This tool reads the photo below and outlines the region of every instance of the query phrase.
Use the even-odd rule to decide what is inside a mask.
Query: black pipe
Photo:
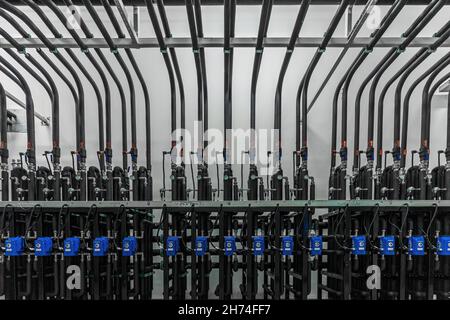
[[[60,138],[59,115],[59,93],[55,82],[52,77],[42,65],[38,62],[28,53],[24,52],[24,55],[29,62],[44,76],[49,85],[47,89],[47,85],[42,78],[36,77],[37,75],[14,53],[9,49],[5,49],[9,55],[13,57],[20,64],[43,86],[50,96],[52,105],[52,154],[53,170],[52,174],[54,179],[53,192],[53,200],[58,201],[60,200]]]
[[[450,36],[450,24],[447,23],[439,32],[440,34],[437,41],[427,48],[425,48],[418,51],[423,53],[419,58],[411,59],[405,64],[406,70],[403,70],[402,76],[398,82],[395,92],[394,115],[394,132],[393,149],[392,151],[395,163],[397,163],[402,168],[401,161],[403,151],[400,146],[401,104],[401,97],[402,89],[407,79],[412,72],[430,55]],[[379,101],[383,103],[385,93],[390,85],[395,81],[396,77],[393,77],[385,86],[380,97]]]
[[[150,200],[152,197],[151,176],[151,127],[150,100],[148,90],[144,78],[130,49],[125,49],[125,52],[140,83],[143,91],[145,108],[146,140],[146,152],[147,176],[146,176],[149,186],[145,189],[146,200]],[[137,159],[138,155],[136,135],[136,120],[135,99],[133,96],[131,99],[132,144],[130,152],[132,160],[132,169],[134,178],[133,183],[133,190],[138,190],[138,174]],[[125,38],[125,34],[123,33],[119,23],[108,1],[102,0],[103,5],[106,10],[109,18],[113,25],[116,32],[120,38]],[[134,85],[130,74],[123,60],[116,49],[113,50],[118,60],[127,77],[131,92],[131,87],[134,95]],[[102,33],[106,39],[107,37],[109,42],[113,46],[112,40],[105,28],[103,26]],[[133,192],[133,197],[136,201],[138,198],[138,192]],[[97,25],[102,24],[97,21]]]
[[[441,65],[445,63],[446,61],[450,59],[450,53],[448,53],[440,59],[416,79],[411,85],[406,94],[404,98],[403,107],[402,126],[401,149],[402,150],[401,155],[401,165],[400,163],[401,168],[404,168],[406,163],[407,137],[408,139],[408,120],[410,101],[412,95],[416,87],[424,80]],[[426,121],[425,114],[422,114],[422,122]]]
[[[300,153],[302,161],[302,165],[307,169],[307,126],[308,100],[307,96],[308,92],[309,84],[312,74],[322,55],[325,51],[327,46],[339,23],[350,1],[346,0],[343,0],[337,10],[322,40],[321,44],[314,55],[299,86],[297,94],[297,113],[300,113],[300,102],[302,107],[302,146]]]
[[[200,162],[204,162],[203,158],[204,154],[204,120],[203,105],[204,101],[203,90],[203,77],[201,60],[198,40],[197,33],[197,26],[196,26],[194,13],[192,0],[186,0],[185,4],[188,18],[190,35],[192,40],[192,46],[194,57],[196,69],[197,79],[197,96],[198,106],[197,110],[198,118],[199,125],[201,126],[199,134],[199,141],[198,141],[200,150],[199,150],[197,155],[200,160]]]
[[[336,153],[337,131],[337,113],[339,93],[342,87],[342,96],[341,139],[341,151],[345,151],[340,155],[346,157],[347,139],[347,114],[348,92],[351,81],[356,72],[370,53],[397,16],[405,4],[407,0],[397,0],[391,7],[388,12],[384,17],[380,26],[372,35],[372,39],[367,47],[362,49],[361,50],[351,66],[340,81],[334,94],[333,103],[332,136],[331,164],[331,168],[334,168],[336,164]],[[356,171],[359,165],[359,127],[360,109],[358,104],[355,105],[355,127],[354,150],[353,170]]]
[[[450,63],[450,59],[448,59],[435,69],[430,75],[424,86],[422,94],[422,103],[421,110],[422,108],[421,137],[421,146],[419,154],[421,160],[427,161],[428,157],[423,153],[429,154],[430,142],[430,129],[431,107],[431,99],[429,99],[430,89],[433,82],[442,70],[444,70]]]
[[[48,55],[44,53],[42,49],[39,48],[35,50],[37,51],[37,52],[41,57],[55,72],[61,79],[66,84],[70,91],[74,100],[75,106],[76,110],[79,104],[79,100],[77,92],[70,80],[67,77],[56,65],[48,56]],[[77,128],[76,133],[77,131],[76,137],[76,141],[78,141],[79,133]]]
[[[86,200],[86,184],[85,186],[86,176],[85,163],[86,159],[85,138],[84,107],[84,91],[80,80],[76,72],[63,56],[58,51],[56,47],[52,44],[37,26],[33,23],[31,19],[9,3],[3,0],[0,0],[0,7],[1,7],[15,15],[27,25],[37,36],[44,44],[61,62],[68,70],[70,72],[76,83],[78,92],[78,104],[76,120],[77,124],[76,127],[77,131],[78,153],[78,165],[80,173],[81,181],[83,181],[80,185],[79,200]],[[38,15],[46,17],[41,10],[37,10]],[[34,9],[37,6],[33,6]],[[63,37],[60,34],[59,37]],[[68,52],[70,49],[66,49]]]
[[[103,71],[82,40],[75,31],[74,29],[69,26],[69,22],[67,18],[57,6],[51,0],[40,0],[44,3],[51,9],[58,18],[66,27],[66,28],[99,74],[105,88],[105,96],[107,101],[106,108],[110,110],[110,97],[109,86]],[[100,168],[103,173],[104,171],[104,160],[103,153],[105,149],[104,125],[103,112],[103,100],[96,82],[85,67],[72,51],[73,50],[67,50],[68,54],[86,78],[91,85],[97,98],[99,133],[99,151],[101,152],[100,161]],[[43,12],[39,13],[39,9],[31,4],[29,4],[39,15],[43,21],[50,30],[54,30],[50,21]],[[80,123],[85,121],[84,117],[80,116]],[[61,34],[55,30],[55,38]],[[65,1],[68,6],[73,4],[69,1]],[[28,2],[27,0],[23,0]]]
[[[429,12],[425,15],[421,15],[417,18],[406,32],[407,36],[400,46],[396,48],[392,48],[385,56],[389,58],[382,64],[378,64],[374,70],[378,72],[373,76],[373,80],[370,88],[369,97],[368,127],[368,141],[367,150],[373,150],[374,130],[375,95],[376,91],[376,88],[381,78],[384,73],[408,46],[418,34],[440,10],[444,4],[444,1],[435,0],[426,8],[429,8]],[[378,151],[377,158],[377,169],[381,169],[382,155]],[[382,117],[382,110],[379,108],[379,117]],[[380,140],[376,142],[380,145]],[[419,58],[420,54],[416,57]]]
[[[0,168],[2,181],[1,182],[2,189],[1,194],[2,195],[1,200],[4,201],[9,201],[9,179],[8,164],[9,154],[8,147],[7,124],[7,110],[6,93],[2,84],[0,82],[0,154],[1,166]],[[1,267],[4,268],[4,260],[1,264]],[[4,285],[4,280],[2,277],[2,285]],[[5,273],[1,272],[2,276]],[[1,289],[0,292],[4,292]]]
[[[298,38],[298,36],[303,25],[311,0],[304,0],[301,4],[287,48],[282,65],[279,75],[277,85],[275,98],[274,119],[274,129],[278,131],[278,150],[275,152],[278,152],[278,165],[281,169],[282,148],[281,137],[282,137],[281,128],[281,114],[282,104],[281,100],[282,96],[282,90],[284,78],[293,52],[295,48],[295,44]]]
[[[209,129],[209,124],[208,92],[206,66],[205,51],[204,47],[200,47],[200,59],[201,65],[202,79],[203,91],[202,89],[203,97],[203,123],[204,133]],[[197,28],[197,38],[204,38],[203,29],[202,17],[201,8],[201,4],[200,0],[194,0],[194,8],[195,20]],[[232,21],[231,26],[231,37],[234,37],[234,21]],[[232,8],[236,8],[234,4],[235,0],[232,0]],[[231,49],[231,65],[232,63],[233,49]],[[204,147],[207,148],[208,141],[205,141]],[[231,94],[231,83],[230,84],[230,96]],[[236,15],[232,14],[232,18]],[[232,74],[232,66],[230,71]],[[230,106],[231,104],[231,96],[230,98]],[[231,82],[231,76],[229,80]]]
[[[20,85],[25,94],[26,98],[25,105],[26,103],[26,112],[27,134],[27,149],[26,154],[28,162],[28,194],[27,201],[33,201],[35,197],[35,177],[36,169],[35,146],[35,135],[34,112],[34,105],[33,100],[31,95],[31,91],[29,86],[25,79],[20,72],[11,65],[4,57],[0,56],[0,63],[4,65],[9,71],[13,73],[14,77],[20,82]],[[2,71],[4,74],[6,70],[2,66]]]
[[[255,49],[255,53],[253,65],[251,88],[250,105],[250,127],[251,131],[250,154],[250,163],[254,164],[255,149],[256,137],[256,94],[258,78],[262,59],[264,50],[263,41],[266,36],[272,10],[273,0],[263,0],[258,31],[257,41]]]
[[[185,123],[185,99],[184,86],[180,69],[176,52],[175,48],[171,47],[169,50],[172,62],[173,67],[177,80],[179,92],[180,102],[180,115],[181,119],[180,123],[180,127],[183,131],[186,128]],[[162,25],[165,33],[165,37],[169,39],[173,37],[172,36],[165,9],[163,0],[156,0],[159,13]]]
[[[151,125],[150,100],[147,86],[141,71],[140,70],[130,49],[125,49],[125,52],[141,85],[144,97],[144,105],[146,112],[145,116],[146,130],[146,160],[148,173],[149,178],[151,174]],[[111,21],[119,38],[125,38],[125,36],[110,5],[107,0],[102,0],[102,4],[103,3],[109,18]],[[137,156],[137,148],[135,151]],[[148,188],[149,190],[152,188]]]
[[[176,100],[176,89],[175,78],[170,57],[169,57],[167,48],[158,20],[152,1],[146,1],[147,5],[147,10],[149,14],[153,28],[159,44],[160,50],[164,60],[169,77],[171,97],[171,132],[172,136],[171,149],[175,146],[176,142],[175,139],[174,134],[177,128],[177,120],[176,113],[177,109]]]

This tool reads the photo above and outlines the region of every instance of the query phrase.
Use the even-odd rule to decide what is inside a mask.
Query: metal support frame
[[[273,210],[278,207],[280,211],[297,211],[305,207],[317,209],[335,209],[348,207],[350,209],[372,210],[376,207],[383,209],[397,210],[407,207],[411,209],[416,208],[431,208],[434,206],[441,208],[450,208],[450,200],[441,200],[437,201],[433,200],[287,200],[273,201],[171,201],[167,202],[163,201],[104,201],[100,202],[96,201],[53,201],[49,202],[29,201],[4,201],[0,203],[0,210],[6,206],[13,208],[18,211],[25,210],[29,210],[38,205],[41,209],[59,209],[63,206],[67,206],[72,211],[84,211],[94,206],[100,211],[124,207],[138,209],[163,209],[169,212],[190,212],[195,208],[196,212],[217,212],[222,209],[225,212],[245,212],[250,209],[263,212]]]
[[[113,40],[118,48],[132,48],[136,49],[149,48],[160,48],[156,38],[139,38],[136,44],[133,39],[127,38],[114,38]],[[335,48],[361,48],[367,46],[372,39],[368,37],[361,37],[353,39],[349,44],[349,38],[343,37],[335,37],[330,40],[328,47]],[[256,47],[257,38],[251,37],[237,37],[231,39],[230,47],[240,48]],[[75,40],[70,38],[49,38],[50,43],[58,48],[80,48]],[[285,37],[272,37],[264,39],[264,47],[280,48],[288,46],[289,38]],[[188,48],[193,46],[190,38],[165,38],[167,47],[177,47]],[[295,45],[297,47],[319,47],[322,41],[322,37],[306,37],[298,39]],[[29,48],[47,48],[38,38],[16,38],[15,40],[22,46]],[[218,48],[223,47],[224,39],[219,37],[198,39],[200,47],[213,47]],[[383,48],[391,48],[399,45],[405,40],[398,37],[385,37],[379,41],[376,47]],[[110,48],[104,38],[84,38],[83,41],[88,48]],[[420,37],[413,40],[409,46],[411,48],[419,48],[426,47],[434,43],[436,39],[432,37]],[[0,48],[13,48],[9,42],[0,38]],[[450,40],[446,40],[440,47],[446,48],[450,47]]]
[[[139,42],[138,36],[128,16],[128,14],[122,0],[114,0],[114,2],[124,23],[127,30],[133,42],[133,44],[138,44]]]
[[[9,99],[15,103],[20,107],[24,109],[26,109],[26,107],[25,103],[9,92],[5,90],[5,93],[8,99]],[[42,125],[49,127],[50,125],[50,121],[48,117],[46,117],[35,111],[34,113],[35,117],[41,121]]]

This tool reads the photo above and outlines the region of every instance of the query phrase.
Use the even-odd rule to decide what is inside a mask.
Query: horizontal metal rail
[[[116,38],[112,40],[120,48],[159,48],[158,42],[156,38],[139,38],[137,44],[132,38]],[[231,39],[231,46],[235,48],[247,48],[256,46],[257,38],[251,37],[238,37]],[[271,37],[264,40],[264,47],[284,48],[288,46],[289,37]],[[305,37],[297,39],[296,47],[319,47],[322,42],[322,37]],[[71,38],[50,38],[49,41],[58,48],[78,48],[76,41]],[[377,43],[376,47],[385,48],[389,48],[399,46],[405,39],[398,37],[387,37],[382,39]],[[166,38],[165,41],[168,47],[192,47],[192,42],[190,38]],[[45,46],[38,38],[17,38],[16,40],[19,44],[28,48],[45,48]],[[220,37],[198,39],[200,47],[223,47],[224,43],[224,39]],[[104,38],[84,38],[83,41],[88,48],[110,48]],[[434,43],[437,38],[429,37],[420,37],[414,39],[409,46],[417,48],[426,47]],[[331,39],[328,47],[335,48],[344,48],[349,46],[347,37],[337,37]],[[351,48],[361,48],[367,46],[372,39],[369,37],[359,37],[354,39],[350,45]],[[11,44],[4,39],[0,39],[0,48],[13,48]],[[446,40],[440,47],[450,47],[450,40]]]
[[[337,5],[341,2],[338,0],[312,0],[311,3],[313,5]],[[299,5],[300,1],[296,0],[274,0],[274,5]],[[145,6],[145,0],[124,0],[123,2],[126,7],[128,5],[133,6]],[[236,0],[237,5],[261,5],[261,0]],[[185,5],[185,0],[165,0],[164,2],[166,6],[180,6]],[[224,0],[207,0],[201,4],[209,6],[212,5],[218,6],[222,5],[223,7]],[[431,0],[410,0],[406,3],[409,5],[424,5],[428,4]],[[378,2],[381,5],[391,5],[395,0],[382,0]],[[16,5],[23,5],[23,3],[19,0],[7,0]],[[357,5],[364,5],[366,0],[356,0],[354,4]],[[63,5],[66,3],[62,0],[52,0],[58,5]],[[83,5],[82,0],[73,0],[74,5]],[[94,0],[91,2],[95,5],[101,5],[100,0]],[[450,3],[448,0],[447,3]]]
[[[20,107],[26,110],[26,106],[24,102],[17,98],[16,96],[5,90],[6,97],[12,101]],[[49,118],[46,117],[35,111],[34,114],[35,117],[41,121],[44,126],[50,126],[50,123]]]
[[[40,202],[28,201],[22,202],[16,201],[4,202],[0,202],[0,211],[7,206],[19,210],[29,210],[37,206],[43,209],[59,209],[64,206],[74,210],[90,208],[94,206],[99,209],[114,209],[123,207],[137,209],[164,209],[170,211],[185,212],[189,212],[194,209],[197,212],[203,211],[211,212],[224,211],[245,212],[250,210],[257,211],[271,211],[277,209],[281,211],[298,211],[302,210],[306,207],[320,209],[336,209],[348,207],[350,209],[373,210],[377,207],[384,209],[399,210],[406,207],[412,208],[432,208],[436,207],[450,209],[450,200],[432,201],[434,200],[414,200],[410,201],[406,200],[291,200],[287,201],[171,201],[167,202],[163,201],[105,201],[101,202],[91,201],[76,201],[70,202],[56,201]]]

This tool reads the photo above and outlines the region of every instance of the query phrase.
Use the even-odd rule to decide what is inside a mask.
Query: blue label
[[[393,236],[381,236],[380,239],[380,254],[382,255],[386,255],[390,256],[395,255],[395,237]]]
[[[179,249],[179,237],[175,236],[169,236],[166,241],[166,255],[169,256],[174,256],[178,253]]]
[[[450,254],[450,236],[439,236],[437,242],[437,254],[441,256],[449,256]]]
[[[293,255],[294,245],[294,241],[292,236],[283,236],[281,240],[282,240],[282,255],[285,256],[289,256]]]
[[[23,237],[12,237],[5,240],[5,248],[6,248],[5,252],[5,256],[20,256],[22,255],[25,248],[25,244],[24,239]]]
[[[136,254],[137,248],[137,238],[135,237],[130,236],[123,239],[122,244],[122,255],[126,257],[133,256]]]
[[[265,246],[265,241],[263,236],[254,236],[252,237],[253,241],[253,255],[258,256],[260,256],[264,254]]]
[[[413,256],[423,256],[425,253],[425,240],[423,236],[413,236],[409,238],[408,245],[408,250],[410,255]]]
[[[225,236],[224,239],[224,252],[225,256],[232,256],[236,251],[236,238],[233,236]]]
[[[80,248],[80,240],[79,238],[71,237],[73,238],[68,238],[64,240],[64,256],[72,257],[74,256],[78,256]]]
[[[34,247],[35,255],[38,256],[50,256],[52,252],[53,242],[52,238],[48,237],[38,237],[34,242]]]
[[[310,255],[313,256],[318,256],[322,255],[323,245],[323,240],[322,236],[312,236],[310,239]]]
[[[106,256],[108,252],[109,248],[109,239],[106,237],[99,237],[93,240],[93,256]]]
[[[361,235],[362,236],[352,236],[352,254],[355,255],[366,255],[366,237]]]
[[[208,250],[208,238],[205,236],[198,236],[195,240],[195,255],[198,256],[204,256]]]

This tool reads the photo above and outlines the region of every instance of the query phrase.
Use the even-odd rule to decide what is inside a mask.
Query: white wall
[[[153,173],[155,184],[155,199],[159,199],[159,189],[161,185],[161,151],[167,149],[170,143],[170,94],[167,73],[158,49],[142,49],[134,52],[150,91],[152,114]],[[360,49],[350,49],[346,56],[309,115],[310,172],[317,180],[317,197],[323,199],[327,197],[332,97],[337,83]],[[282,106],[284,165],[286,175],[292,176],[291,154],[295,147],[295,99],[297,88],[315,49],[296,48],[284,82]],[[257,128],[269,128],[273,127],[273,109],[276,83],[285,48],[267,48],[264,54],[257,91]],[[233,91],[233,127],[246,129],[249,125],[250,87],[254,48],[237,48],[235,52]],[[206,49],[206,55],[210,108],[210,127],[223,128],[223,51],[218,48]],[[55,76],[61,96],[61,145],[64,165],[70,165],[70,151],[75,149],[74,103],[66,86]],[[186,92],[187,124],[189,129],[193,129],[192,124],[196,118],[197,98],[195,67],[191,49],[177,49]],[[96,152],[98,148],[97,109],[94,92],[82,76],[85,86],[87,119],[87,147],[89,163],[96,165]],[[311,6],[300,37],[323,35],[335,11],[338,6]],[[273,11],[267,36],[286,37],[290,35],[299,6],[275,6]],[[236,37],[256,37],[261,8],[253,6],[239,6],[237,10],[236,27]],[[444,99],[435,99],[436,107],[432,117],[432,166],[436,163],[435,151],[445,147],[446,113]],[[349,119],[349,150],[353,147],[353,103],[359,83],[388,50],[377,48],[356,74],[350,90]],[[223,37],[223,7],[204,6],[203,11],[205,37]],[[121,134],[120,101],[115,85],[111,82],[113,97],[113,145],[115,165],[121,165]],[[309,94],[311,99],[342,49],[330,48],[323,56],[312,77]],[[421,86],[412,97],[412,109],[410,113],[409,149],[417,148],[419,143],[420,109]],[[405,8],[387,32],[386,36],[398,37],[421,12],[424,6],[413,6]],[[177,37],[189,37],[185,7],[168,7],[167,11],[173,35]],[[145,164],[144,107],[140,87],[136,78],[140,164]],[[31,77],[27,76],[31,86],[36,110],[45,115],[51,115],[50,102],[45,92]],[[392,134],[393,90],[390,90],[385,104],[384,141],[385,150],[392,147]],[[51,130],[36,121],[36,139],[38,155],[51,148]],[[448,20],[450,9],[447,5],[433,20],[419,36],[430,36]],[[9,134],[10,155],[16,158],[19,151],[24,151],[26,143],[24,134]],[[379,92],[387,79],[418,50],[411,47],[394,63],[380,83]],[[444,54],[448,52],[447,48],[437,50],[410,78],[407,85]],[[142,8],[140,31],[140,37],[154,37],[147,13]],[[367,93],[363,98],[361,148],[365,149],[367,114]],[[0,80],[7,90],[23,99],[23,93],[1,73]],[[123,81],[123,85],[128,97],[128,90],[122,71],[106,48],[105,53]],[[342,20],[334,36],[345,36],[345,25]],[[31,10],[23,8],[34,21],[40,21]],[[68,34],[49,11],[52,18],[64,35]],[[76,50],[85,65],[92,70],[86,58]],[[360,32],[360,36],[368,36],[371,32],[366,27]],[[41,61],[43,60],[31,48],[28,52]],[[96,72],[91,73],[101,87],[101,82]],[[353,10],[356,18],[362,8],[358,7]],[[91,27],[96,36],[100,36],[98,29]],[[50,36],[48,30],[39,23],[43,31]],[[211,168],[211,175],[215,178],[215,168]],[[7,24],[2,22],[2,27],[11,30]],[[38,159],[40,164],[45,165],[43,157]],[[239,176],[239,167],[235,167],[235,174]],[[381,7],[383,13],[387,12],[387,7]],[[83,16],[87,18],[87,13],[83,11]],[[112,29],[105,18],[108,28]]]

